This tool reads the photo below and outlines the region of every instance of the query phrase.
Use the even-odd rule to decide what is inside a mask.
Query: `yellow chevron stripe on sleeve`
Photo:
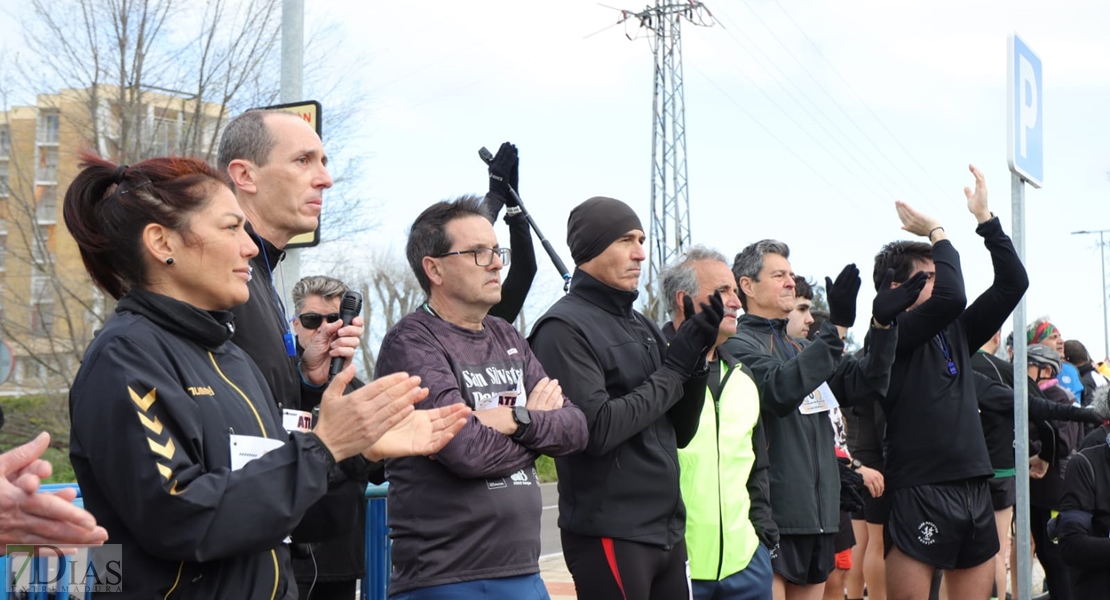
[[[165,480],[169,480],[172,473],[171,469],[168,467],[159,463],[156,463],[156,467]]]
[[[156,435],[161,435],[163,430],[163,426],[157,416],[152,420],[147,417],[141,412],[137,412],[139,418],[143,425],[150,430]]]
[[[157,454],[167,459],[172,459],[175,452],[175,445],[172,438],[164,445],[159,444],[154,440],[148,437],[148,442],[151,449]]]
[[[132,388],[128,387],[131,399],[141,410],[145,411],[149,410],[150,406],[156,401],[156,389],[152,389],[145,395],[141,397]]]

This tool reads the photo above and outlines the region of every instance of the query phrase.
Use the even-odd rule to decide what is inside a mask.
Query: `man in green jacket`
[[[663,277],[664,297],[673,321],[664,325],[664,334],[670,339],[685,320],[683,308],[687,297],[697,306],[719,291],[726,311],[716,343],[708,350],[709,375],[697,432],[687,448],[678,450],[681,492],[686,504],[686,538],[693,600],[772,600],[771,550],[778,544],[778,530],[771,516],[767,450],[760,415],[758,392],[750,371],[719,346],[736,332],[737,315],[741,307],[736,284],[726,258],[718,252],[700,246],[692,248],[679,262],[667,269]]]

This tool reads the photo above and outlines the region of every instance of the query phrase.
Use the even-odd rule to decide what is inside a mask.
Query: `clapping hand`
[[[902,224],[902,229],[912,234],[924,237],[929,237],[931,231],[939,227],[939,222],[932,218],[924,214],[917,211],[908,204],[902,201],[895,202],[897,212]]]
[[[964,192],[967,199],[968,210],[974,215],[979,223],[983,223],[993,218],[988,206],[988,194],[984,175],[973,165],[969,165],[970,172],[974,175],[975,181],[975,187],[973,191],[970,187],[964,187]]]
[[[846,266],[838,276],[835,282],[826,276],[826,297],[829,307],[829,320],[836,326],[849,328],[854,324],[856,316],[856,301],[861,284],[861,280],[858,269],[854,263]]]
[[[927,282],[927,276],[925,272],[918,272],[907,281],[896,287],[892,287],[894,273],[894,269],[888,269],[873,301],[873,317],[876,323],[883,327],[887,326],[900,314],[915,304]]]

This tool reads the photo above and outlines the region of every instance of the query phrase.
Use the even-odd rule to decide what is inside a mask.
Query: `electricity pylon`
[[[712,15],[701,1],[657,0],[655,6],[636,13],[623,10],[621,22],[637,19],[641,29],[647,30],[652,42],[654,58],[653,127],[651,213],[649,268],[645,314],[662,324],[667,319],[661,288],[663,270],[691,246],[690,214],[688,189],[681,33],[681,24],[684,19],[702,27],[713,24]]]

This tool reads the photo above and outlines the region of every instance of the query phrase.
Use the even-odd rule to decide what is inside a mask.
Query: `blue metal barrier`
[[[360,587],[360,600],[386,600],[391,571],[391,544],[386,516],[386,498],[388,490],[388,482],[380,485],[368,485],[366,492],[367,506],[365,541],[365,566],[366,576],[362,579]]]
[[[386,515],[386,498],[388,490],[388,483],[380,485],[368,485],[365,495],[367,499],[367,513],[365,534],[366,576],[362,580],[360,586],[360,600],[386,600],[391,571],[391,545]],[[28,600],[69,600],[68,585],[62,584],[53,595],[45,591],[34,591],[29,594]],[[0,600],[9,600],[9,591],[11,583],[8,579],[9,570],[6,556],[0,556]],[[43,492],[53,492],[65,488],[77,488],[77,495],[74,504],[83,508],[83,499],[79,488],[76,483],[62,483],[60,484],[43,484],[39,490]],[[48,558],[42,557],[34,560],[31,567],[36,574],[48,572]],[[91,599],[91,590],[85,594],[86,600]],[[59,580],[65,579],[64,574],[65,564],[62,560],[63,575]],[[32,581],[41,580],[40,576]]]

